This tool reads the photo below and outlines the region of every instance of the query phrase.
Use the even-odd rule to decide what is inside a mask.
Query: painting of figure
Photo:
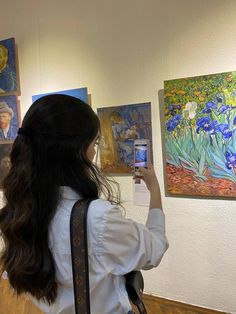
[[[7,143],[9,144],[0,144],[0,190],[2,187],[2,183],[4,179],[8,173],[11,165],[10,160],[10,154],[12,147],[12,143]]]
[[[106,172],[116,174],[130,174],[133,166],[134,152],[133,145],[135,139],[149,139],[150,143],[150,147],[152,147],[152,138],[151,115],[151,103],[142,103],[140,104],[124,105],[120,106],[99,108],[97,112],[101,123],[101,134],[102,134],[100,146],[100,156],[101,168]]]
[[[14,38],[4,40],[0,41],[0,93],[5,93],[14,92],[18,90],[17,78],[16,71],[16,61],[15,46],[15,42]]]
[[[226,72],[201,76],[170,80],[164,82],[164,126],[166,162],[166,174],[167,192],[171,195],[179,195],[207,197],[232,198],[236,197],[236,72]]]
[[[13,140],[16,138],[18,129],[19,127],[19,114],[17,101],[17,97],[14,95],[10,95],[6,96],[0,96],[0,142],[3,141]]]

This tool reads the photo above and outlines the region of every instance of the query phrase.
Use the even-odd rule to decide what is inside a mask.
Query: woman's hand
[[[159,186],[159,185],[155,172],[154,168],[152,164],[150,164],[149,163],[148,168],[140,168],[139,170],[142,175],[138,178],[142,178],[146,185],[148,190],[151,192],[152,190],[156,190]]]
[[[156,176],[154,168],[152,164],[149,164],[147,169],[145,168],[140,168],[139,170],[142,175],[143,176],[135,176],[135,179],[143,179],[147,187],[147,188],[150,192],[150,209],[154,208],[158,208],[162,209],[162,206],[161,197],[159,184]]]

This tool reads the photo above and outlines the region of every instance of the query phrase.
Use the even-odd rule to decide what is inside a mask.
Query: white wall
[[[96,1],[88,0],[53,0],[49,1],[13,0],[1,4],[0,19],[0,39],[15,37],[18,48],[21,88],[21,107],[23,116],[30,104],[32,94],[81,87],[88,87],[94,109],[99,107],[152,101],[153,115],[154,157],[155,166],[162,188],[164,208],[167,219],[167,231],[170,247],[160,266],[154,270],[144,273],[146,292],[156,295],[205,307],[236,313],[236,210],[234,201],[189,199],[164,197],[163,167],[158,96],[158,91],[163,89],[163,80],[182,77],[236,70],[236,0],[121,0],[117,1],[105,0]],[[144,207],[132,207],[132,183],[130,177],[117,178],[122,184],[123,196],[126,201],[127,215],[144,222],[147,211]]]

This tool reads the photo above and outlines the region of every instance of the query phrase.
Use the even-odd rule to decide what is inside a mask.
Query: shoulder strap
[[[86,314],[90,314],[90,307],[89,284],[89,270],[88,261],[87,238],[87,213],[90,202],[94,199],[87,199],[85,200],[80,200],[75,203],[72,209],[70,220],[70,229],[71,251],[72,264],[73,280],[74,289],[75,309],[75,313],[77,314],[81,313]]]

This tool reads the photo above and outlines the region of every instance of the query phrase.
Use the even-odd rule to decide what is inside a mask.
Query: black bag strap
[[[73,280],[74,289],[75,309],[75,314],[90,314],[89,275],[88,257],[87,236],[87,213],[90,202],[94,199],[87,199],[85,200],[78,200],[74,205],[72,209],[70,220],[70,229],[71,251],[72,264]]]

